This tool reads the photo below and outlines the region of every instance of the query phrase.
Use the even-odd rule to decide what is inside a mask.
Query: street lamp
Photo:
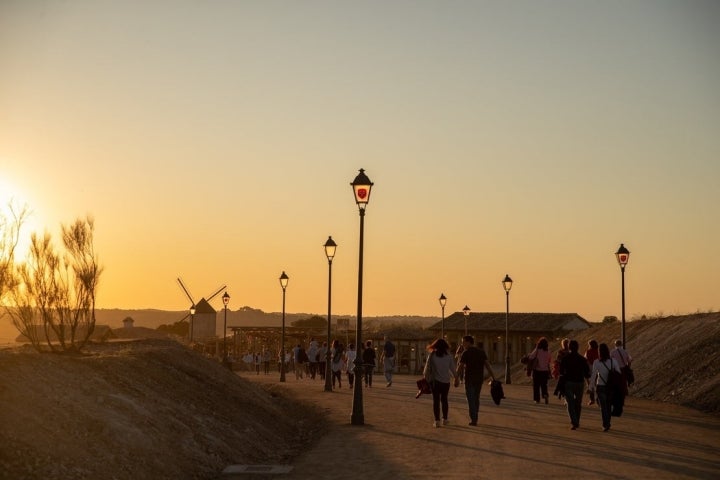
[[[332,391],[331,353],[330,347],[331,343],[331,296],[332,274],[332,261],[334,257],[337,246],[330,235],[324,245],[325,253],[328,260],[329,269],[328,280],[328,309],[327,332],[326,366],[325,375],[325,384],[324,391]]]
[[[227,328],[227,309],[229,302],[230,297],[227,291],[223,294],[222,299],[224,307],[224,319],[223,342],[223,362],[227,363],[227,351],[226,342],[227,334],[226,336]]]
[[[363,261],[364,225],[365,210],[369,201],[371,189],[373,184],[365,174],[364,169],[360,169],[358,174],[351,184],[353,190],[355,201],[358,207],[360,219],[358,285],[356,332],[356,342],[357,354],[354,363],[355,380],[354,385],[351,421],[351,425],[364,425],[364,420],[361,376],[363,371],[361,351],[362,345],[362,293]]]
[[[190,314],[191,318],[190,325],[190,332],[189,339],[192,344],[193,338],[194,318],[195,313],[196,311],[196,307],[194,303],[193,303],[190,308]]]
[[[468,333],[467,328],[467,323],[468,319],[471,309],[467,305],[463,308],[463,312],[465,319],[465,332],[464,334],[466,337]]]
[[[505,329],[505,350],[506,354],[505,369],[505,384],[511,384],[510,365],[509,336],[509,294],[512,287],[513,280],[507,274],[506,275],[502,282],[506,295],[506,306]]]
[[[283,293],[282,306],[282,320],[281,343],[280,364],[281,362],[280,372],[280,382],[286,382],[285,369],[285,298],[286,288],[288,284],[289,278],[284,271],[279,278],[280,284],[282,288]]]
[[[441,325],[441,338],[445,339],[444,338],[444,325],[445,319],[444,312],[447,300],[443,292],[441,295],[439,298],[439,302],[441,307],[442,316]]]
[[[624,281],[625,268],[628,262],[630,253],[624,246],[622,243],[615,254],[618,262],[621,268],[621,289],[622,293],[621,330],[621,335],[623,348],[627,347],[626,346],[625,323],[625,279]]]

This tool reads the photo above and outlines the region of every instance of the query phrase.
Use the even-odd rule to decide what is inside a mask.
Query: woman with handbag
[[[445,340],[441,338],[434,341],[434,342],[426,348],[431,352],[424,368],[424,375],[432,387],[434,423],[432,424],[436,428],[440,426],[440,415],[442,407],[442,424],[447,426],[449,408],[448,399],[448,395],[450,387],[451,379],[455,378],[455,363],[453,355],[449,354],[449,346]]]
[[[534,350],[527,355],[532,372],[533,388],[533,399],[536,404],[539,403],[541,393],[545,403],[548,404],[549,395],[548,394],[548,381],[551,371],[551,365],[552,357],[549,351],[548,341],[545,337],[541,337],[538,341]]]
[[[610,428],[611,424],[611,408],[612,396],[611,371],[615,371],[620,376],[620,371],[619,366],[611,359],[609,349],[606,343],[599,344],[599,358],[594,362],[592,372],[589,383],[590,391],[596,393],[596,398],[600,408],[603,427],[603,431],[607,432]]]

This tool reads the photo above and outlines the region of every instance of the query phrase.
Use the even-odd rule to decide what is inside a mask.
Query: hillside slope
[[[309,439],[321,434],[325,424],[316,410],[262,389],[175,342],[164,340],[141,340],[92,346],[84,356],[39,354],[27,347],[0,350],[0,479],[29,479],[68,478],[76,479],[213,478],[228,464],[285,463],[300,452]]]

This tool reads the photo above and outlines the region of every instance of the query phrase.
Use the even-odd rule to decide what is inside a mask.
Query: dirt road
[[[292,377],[278,388],[288,389],[292,395],[325,408],[331,423],[330,430],[312,449],[295,460],[291,473],[271,477],[284,479],[389,478],[431,478],[441,475],[446,478],[499,479],[556,478],[586,478],[602,475],[605,479],[720,479],[720,418],[685,408],[629,397],[622,418],[613,418],[612,429],[606,433],[602,431],[600,413],[596,406],[584,407],[579,430],[572,431],[564,406],[559,399],[551,397],[549,405],[532,403],[529,386],[505,385],[505,398],[498,407],[492,403],[487,385],[482,390],[479,426],[469,427],[463,386],[450,389],[450,425],[439,428],[432,427],[432,400],[428,395],[415,400],[415,377],[396,375],[392,387],[386,388],[382,378],[378,378],[373,389],[363,389],[365,426],[351,426],[352,391],[346,388],[325,393],[322,380],[296,380]],[[242,373],[242,377],[261,383],[278,383],[278,377]],[[244,474],[235,478],[252,478]]]

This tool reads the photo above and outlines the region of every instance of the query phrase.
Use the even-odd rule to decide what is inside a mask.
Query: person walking
[[[338,384],[338,388],[342,388],[341,382],[343,365],[343,346],[339,340],[335,339],[332,343],[331,352],[331,363],[332,383],[332,387],[335,388],[336,379]]]
[[[569,344],[570,340],[568,338],[564,338],[561,342],[561,347],[558,351],[552,366],[552,376],[554,379],[558,379],[560,372],[560,364],[564,356],[569,355]]]
[[[632,383],[628,378],[628,370],[631,368],[632,358],[628,352],[624,348],[621,340],[615,340],[615,347],[610,354],[611,358],[618,364],[621,371],[624,388],[624,396],[628,395],[628,385]]]
[[[243,363],[245,364],[248,371],[252,371],[254,367],[254,355],[250,352],[249,351],[244,355],[243,359]]]
[[[459,364],[460,360],[461,357],[464,351],[464,342],[461,342],[459,346],[457,348],[455,352],[454,357],[456,364]],[[464,382],[464,378],[462,372],[461,373],[459,377],[459,382],[462,383]]]
[[[345,353],[345,365],[349,388],[352,389],[354,384],[355,372],[354,373],[355,364],[354,364],[357,354],[354,343],[350,343],[348,346],[348,349]]]
[[[395,366],[395,357],[396,349],[394,345],[386,335],[381,358],[384,370],[384,375],[387,382],[386,387],[390,387],[392,385],[393,373]]]
[[[589,383],[591,391],[595,393],[601,412],[603,431],[607,432],[611,426],[611,404],[612,400],[608,382],[611,369],[616,371],[621,374],[619,367],[612,359],[607,344],[601,343],[599,346],[599,358],[594,362],[592,372]]]
[[[592,368],[593,362],[599,358],[599,354],[598,343],[595,339],[588,340],[588,347],[586,350],[584,355],[590,368]]]
[[[599,359],[598,344],[595,339],[591,339],[588,343],[588,347],[586,350],[584,355],[588,364],[588,365],[591,370],[595,360]],[[595,402],[595,398],[594,391],[588,390],[589,398],[588,405],[593,405]]]
[[[365,348],[362,353],[362,357],[364,368],[364,376],[365,386],[372,389],[373,372],[376,366],[376,353],[372,345],[372,340],[366,340]]]
[[[325,380],[327,364],[328,348],[327,342],[323,342],[321,346],[319,347],[317,355],[318,361],[318,372],[320,376],[321,380]]]
[[[263,352],[263,370],[265,375],[269,375],[270,365],[272,355],[269,349],[265,348]]]
[[[297,353],[295,357],[295,372],[296,380],[302,379],[304,378],[305,366],[308,360],[308,357],[306,352],[302,346],[298,344],[297,347]]]
[[[571,429],[575,430],[579,427],[583,393],[585,389],[585,382],[590,376],[590,368],[585,358],[578,353],[579,345],[576,340],[570,340],[568,353],[563,356],[559,367],[560,375],[564,382],[564,394],[567,405],[567,410],[571,425]]]
[[[552,357],[548,349],[548,342],[545,337],[541,337],[538,341],[534,350],[528,356],[529,362],[534,364],[532,371],[533,389],[533,400],[537,405],[540,401],[541,393],[545,403],[548,404],[549,395],[548,394],[548,379],[550,374],[551,362]]]
[[[482,386],[484,379],[484,369],[486,369],[494,381],[496,379],[490,363],[484,350],[474,344],[474,338],[470,335],[465,335],[462,342],[463,351],[458,363],[454,383],[455,387],[459,387],[460,378],[464,378],[465,391],[467,400],[470,420],[469,426],[477,426],[479,410],[480,396]]]
[[[286,349],[284,356],[284,364],[285,372],[287,373],[291,370],[289,370],[291,362],[293,356],[291,352],[290,351]]]
[[[449,346],[445,340],[441,338],[434,341],[434,342],[426,348],[431,352],[425,365],[424,372],[425,377],[431,385],[433,400],[434,427],[440,427],[440,411],[442,406],[442,425],[448,425],[448,413],[449,409],[448,396],[452,377],[456,378],[454,357],[449,352]]]
[[[317,340],[316,342],[313,337],[310,342],[307,350],[308,362],[308,372],[310,379],[314,380],[316,376],[318,368],[318,356],[319,346]]]

